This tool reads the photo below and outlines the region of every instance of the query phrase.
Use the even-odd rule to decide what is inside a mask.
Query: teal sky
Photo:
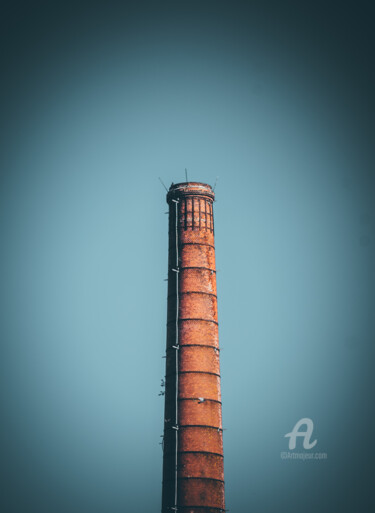
[[[374,232],[373,181],[368,138],[369,106],[364,71],[355,52],[340,46],[346,33],[329,15],[325,25],[301,11],[291,18],[285,13],[208,3],[170,7],[94,9],[90,14],[82,8],[75,14],[50,10],[31,13],[35,26],[28,26],[26,11],[20,21],[30,30],[18,44],[11,34],[3,142],[1,188],[1,318],[4,466],[5,474],[4,512],[90,513],[161,510],[163,398],[158,396],[164,371],[167,257],[167,203],[158,176],[168,185],[185,180],[185,167],[190,180],[214,184],[218,176],[214,204],[223,407],[226,501],[231,513],[358,511],[371,506],[369,456],[372,428],[372,367],[374,331]],[[280,452],[288,449],[286,435],[303,416],[313,419],[317,450],[328,454],[327,461],[300,462],[280,460]],[[354,31],[347,47],[359,32],[358,18],[342,17]]]

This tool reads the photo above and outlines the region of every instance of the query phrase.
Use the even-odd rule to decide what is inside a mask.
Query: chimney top
[[[203,196],[209,199],[214,200],[215,196],[214,192],[211,186],[207,184],[199,182],[183,182],[176,184],[172,184],[167,194],[167,203],[169,203],[174,199],[178,199],[182,197],[189,196]]]

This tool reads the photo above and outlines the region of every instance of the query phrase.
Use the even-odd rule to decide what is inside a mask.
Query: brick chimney
[[[214,193],[210,185],[197,182],[172,184],[166,196],[169,207],[169,245],[165,399],[163,454],[162,513],[177,511],[183,513],[219,513],[225,512],[222,423],[216,283],[213,206]]]

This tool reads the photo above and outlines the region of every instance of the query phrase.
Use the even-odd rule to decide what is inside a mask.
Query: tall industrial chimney
[[[165,396],[165,416],[164,420],[162,513],[177,511],[183,513],[220,513],[225,511],[222,424],[216,282],[213,209],[214,193],[210,185],[197,182],[172,184],[166,196],[169,207],[169,253]]]

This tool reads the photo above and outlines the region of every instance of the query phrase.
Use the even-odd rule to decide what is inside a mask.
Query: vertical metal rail
[[[179,335],[178,331],[179,315],[179,259],[178,236],[178,208],[179,200],[173,200],[175,204],[175,231],[176,253],[176,270],[175,268],[176,275],[176,339],[174,347],[176,351],[175,356],[175,371],[176,375],[175,392],[175,463],[175,480],[174,503],[173,511],[177,511],[177,503],[178,497],[177,493],[178,469],[178,432],[179,428],[178,423],[178,391],[179,377],[178,368],[179,360],[178,356],[179,352]]]

